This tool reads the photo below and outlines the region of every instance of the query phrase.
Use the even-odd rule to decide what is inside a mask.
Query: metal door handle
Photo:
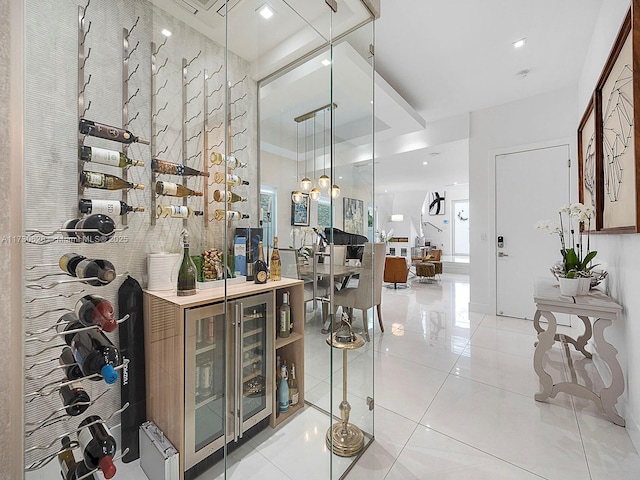
[[[498,257],[505,257],[509,256],[509,255],[502,252],[498,252]]]

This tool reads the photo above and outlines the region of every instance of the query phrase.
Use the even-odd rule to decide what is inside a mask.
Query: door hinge
[[[337,0],[325,0],[325,2],[336,14],[338,10],[338,7]]]
[[[568,167],[571,168],[571,160],[569,157],[568,162]]]
[[[370,411],[373,411],[374,407],[374,399],[371,397],[367,396],[366,401],[366,403]]]

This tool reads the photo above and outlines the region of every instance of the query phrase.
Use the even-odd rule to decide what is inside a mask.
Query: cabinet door
[[[225,304],[221,303],[187,310],[185,314],[185,463],[185,469],[188,469],[224,445],[225,437],[224,415],[226,398],[225,381],[226,356],[225,327]]]

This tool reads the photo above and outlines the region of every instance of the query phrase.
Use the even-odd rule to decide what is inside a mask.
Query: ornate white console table
[[[625,420],[616,412],[615,405],[619,397],[624,392],[624,380],[622,371],[616,356],[618,352],[604,337],[604,330],[617,319],[623,308],[602,292],[592,290],[588,295],[571,297],[560,295],[559,288],[551,279],[537,278],[534,287],[534,299],[537,309],[534,319],[534,326],[539,334],[534,356],[534,369],[539,378],[541,391],[535,395],[535,400],[543,401],[550,397],[555,397],[560,391],[594,401],[615,424],[625,427]],[[590,387],[579,384],[567,346],[572,345],[588,359],[593,355],[584,348],[593,334],[596,352],[609,369],[611,376],[611,384],[597,392]],[[563,343],[567,353],[566,358],[570,371],[571,380],[555,383],[551,375],[544,370],[543,363],[546,354],[554,344],[556,340]],[[553,312],[577,315],[584,322],[584,332],[576,339],[564,334],[557,333],[557,323]],[[540,316],[548,320],[548,325],[546,331],[540,326]]]

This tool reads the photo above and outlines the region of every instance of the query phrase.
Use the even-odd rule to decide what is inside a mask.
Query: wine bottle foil
[[[178,253],[153,253],[147,255],[148,289],[154,291],[170,290],[175,289],[180,261],[182,256]]]

